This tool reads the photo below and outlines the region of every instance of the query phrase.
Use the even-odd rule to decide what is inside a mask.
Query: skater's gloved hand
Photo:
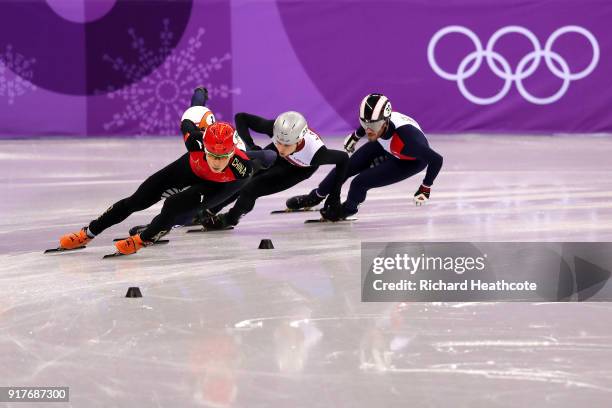
[[[429,200],[430,194],[430,187],[422,184],[414,195],[414,200],[416,205],[419,206],[424,204]]]
[[[344,143],[344,148],[348,153],[352,153],[355,151],[355,147],[360,138],[353,132],[345,138]]]
[[[331,195],[326,199],[324,206],[320,211],[322,217],[328,220],[333,221],[338,221],[342,216],[342,206],[340,202],[340,197]]]
[[[258,151],[262,150],[262,147],[259,146],[255,144],[254,144],[250,146],[249,145],[247,149],[250,151]]]

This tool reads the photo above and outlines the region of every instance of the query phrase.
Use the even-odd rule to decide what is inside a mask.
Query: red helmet
[[[234,143],[234,129],[230,124],[223,122],[216,122],[207,127],[204,136],[204,147],[206,154],[219,158],[224,158],[231,157],[234,153],[235,144]]]

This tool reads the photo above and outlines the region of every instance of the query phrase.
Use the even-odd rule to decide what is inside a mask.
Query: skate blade
[[[308,207],[308,208],[299,209],[295,210],[287,208],[288,209],[280,210],[275,210],[270,212],[270,214],[278,214],[293,213],[310,212],[319,211],[319,209],[316,209]]]
[[[223,229],[216,229],[208,230],[204,228],[194,229],[190,229],[185,232],[189,233],[194,233],[213,232],[220,232],[229,230],[233,230],[234,228],[235,227],[231,226]]]
[[[165,239],[161,239],[159,240],[154,242],[153,245],[164,244],[168,244],[169,242],[170,241]],[[117,238],[113,239],[113,242],[116,242],[124,240],[128,238],[129,237],[124,237],[126,238]]]
[[[336,221],[332,221],[321,218],[322,219],[315,219],[305,220],[304,222],[305,224],[314,223],[339,223],[346,222],[357,221],[357,218],[348,218],[341,220]]]
[[[115,253],[108,254],[103,256],[102,259],[105,259],[117,257],[128,256],[119,252],[115,252]]]
[[[82,249],[86,248],[86,246],[82,246],[71,249],[66,249],[59,247],[45,250],[44,253],[45,254],[50,253],[63,252],[67,252]]]

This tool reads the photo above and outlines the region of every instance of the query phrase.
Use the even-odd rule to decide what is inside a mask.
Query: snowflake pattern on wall
[[[121,111],[113,114],[112,119],[103,125],[105,130],[120,129],[130,123],[136,124],[140,135],[176,134],[181,115],[187,107],[195,87],[202,85],[208,88],[210,97],[228,98],[232,95],[241,93],[239,88],[231,88],[225,84],[214,84],[209,80],[213,72],[221,70],[226,63],[231,60],[231,54],[227,53],[221,57],[211,57],[208,62],[202,62],[202,55],[198,53],[202,47],[202,38],[206,31],[201,27],[194,36],[188,39],[186,48],[171,50],[170,43],[174,34],[169,28],[169,20],[165,18],[160,36],[160,46],[156,51],[150,50],[146,47],[144,39],[139,37],[133,28],[128,30],[132,43],[132,47],[138,55],[138,62],[130,65],[120,58],[113,58],[108,55],[103,56],[104,61],[112,64],[112,68],[134,84],[118,90],[109,87],[107,97],[125,101],[126,105]],[[216,118],[221,119],[221,115],[215,111]],[[152,71],[148,76],[143,74]]]
[[[9,105],[14,104],[15,98],[23,95],[27,92],[36,90],[37,88],[31,81],[33,77],[33,67],[36,63],[36,58],[27,58],[20,54],[13,51],[13,46],[8,44],[4,52],[0,53],[0,98],[6,99]]]

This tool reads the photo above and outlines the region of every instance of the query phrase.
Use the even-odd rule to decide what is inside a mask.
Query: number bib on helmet
[[[404,143],[401,139],[398,134],[394,132],[392,136],[388,139],[377,138],[377,142],[388,152],[399,159],[406,160],[416,160],[416,158],[401,154],[401,152],[404,147]],[[406,115],[394,111],[391,115],[390,120],[396,130],[397,129],[402,126],[411,125],[421,130],[419,124],[412,118]]]
[[[187,119],[193,122],[197,126],[201,129],[204,129],[212,124],[216,121],[214,115],[212,111],[206,107],[202,106],[194,106],[187,109],[182,116],[181,121]]]
[[[303,167],[310,167],[313,158],[316,153],[324,144],[320,137],[315,133],[309,129],[305,135],[303,140],[304,144],[300,150],[293,153],[285,158],[287,161],[296,166]]]

